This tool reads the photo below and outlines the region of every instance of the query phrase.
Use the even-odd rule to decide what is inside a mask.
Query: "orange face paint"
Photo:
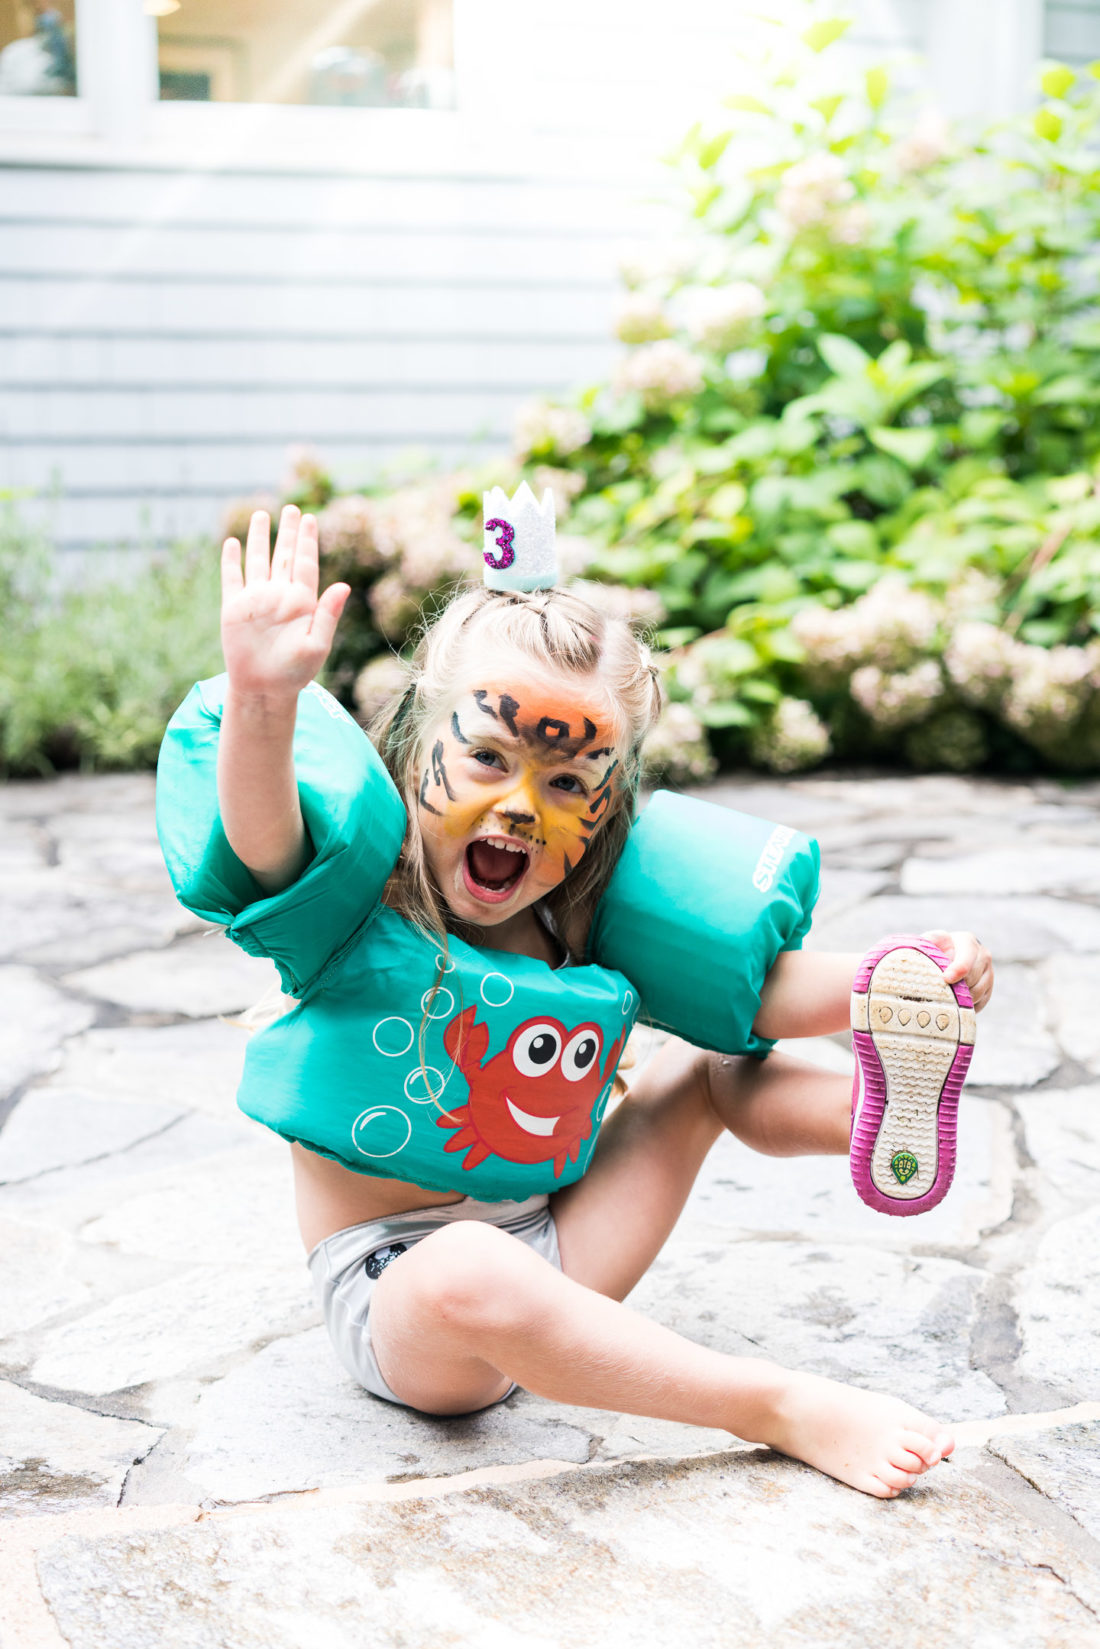
[[[601,690],[567,677],[545,680],[524,675],[523,679],[478,681],[459,697],[448,719],[429,731],[418,791],[418,809],[426,856],[451,911],[469,921],[499,921],[535,902],[556,886],[578,865],[596,833],[612,809],[619,765],[614,728]]]

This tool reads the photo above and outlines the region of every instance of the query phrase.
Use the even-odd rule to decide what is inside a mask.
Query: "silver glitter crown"
[[[499,485],[484,494],[484,580],[490,589],[529,591],[553,587],[559,580],[555,543],[555,512],[552,491],[545,489],[540,503],[525,480],[511,499]]]

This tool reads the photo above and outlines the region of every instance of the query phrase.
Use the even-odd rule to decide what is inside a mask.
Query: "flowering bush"
[[[424,480],[370,498],[340,499],[306,455],[296,458],[297,499],[320,507],[327,570],[352,582],[358,596],[340,633],[334,685],[370,704],[383,667],[359,673],[379,651],[404,647],[424,610],[476,569],[481,487],[528,480],[555,493],[563,568],[652,632],[667,651],[670,706],[652,744],[651,770],[683,778],[704,776],[714,762],[751,761],[784,773],[835,757],[909,762],[918,767],[1100,770],[1100,325],[1093,302],[1100,255],[1100,71],[1045,64],[1036,110],[975,139],[893,89],[885,67],[837,72],[834,45],[846,26],[808,11],[804,32],[777,31],[773,58],[728,98],[725,125],[693,128],[672,160],[690,209],[685,236],[626,265],[616,332],[624,350],[612,375],[569,406],[531,404],[519,415],[513,455],[486,475]]]

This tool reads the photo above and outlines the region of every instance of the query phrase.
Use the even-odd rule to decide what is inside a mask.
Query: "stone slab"
[[[1049,1010],[1056,1037],[1066,1054],[1089,1070],[1100,1074],[1100,956],[1077,956],[1051,955],[1043,967]]]
[[[155,776],[152,772],[89,775],[73,772],[44,779],[12,780],[0,784],[0,816],[9,819],[41,819],[46,821],[84,811],[114,816],[132,811],[142,814],[147,821],[152,820],[155,794]]]
[[[629,1305],[698,1343],[733,1355],[758,1355],[868,1389],[887,1392],[947,1421],[999,1415],[1005,1408],[1003,1394],[985,1374],[971,1367],[969,1345],[985,1281],[983,1272],[958,1261],[885,1251],[867,1246],[791,1241],[706,1241],[675,1235],[630,1297]]]
[[[62,1402],[50,1401],[25,1391],[7,1381],[0,1381],[0,1519],[58,1513],[92,1506],[116,1506],[128,1472],[154,1445],[161,1433],[143,1422],[101,1416]]]
[[[179,1649],[340,1649],[459,1649],[635,1648],[642,1643],[697,1649],[826,1649],[886,1641],[894,1649],[1002,1649],[1006,1643],[1041,1644],[1047,1649],[1094,1649],[1100,1640],[1092,1577],[1074,1552],[960,1471],[940,1466],[928,1485],[884,1506],[795,1465],[756,1453],[578,1470],[539,1481],[471,1487],[464,1492],[375,1503],[288,1505],[211,1517],[191,1526],[63,1535],[39,1551],[38,1572],[47,1602],[70,1649],[131,1649],[134,1644],[170,1643]]]
[[[1031,1261],[1023,1268],[1016,1282],[1015,1302],[1022,1346],[1018,1367],[1022,1374],[1074,1399],[1089,1400],[1097,1396],[1100,1361],[1100,1203],[1055,1224],[1043,1236]]]
[[[1036,969],[1019,964],[1008,964],[995,969],[995,983],[991,1000],[977,1017],[975,1048],[968,1075],[970,1085],[1015,1089],[1031,1087],[1053,1073],[1061,1062],[1061,1054],[1047,1023],[1047,1006],[1041,978]]]
[[[590,1456],[590,1435],[572,1412],[517,1393],[508,1402],[466,1417],[442,1418],[422,1415],[374,1397],[356,1385],[339,1365],[323,1326],[271,1344],[203,1393],[196,1408],[194,1437],[178,1460],[178,1469],[208,1500],[241,1501],[281,1493],[373,1481],[444,1475],[544,1458],[583,1462]]]
[[[198,1114],[185,1115],[166,1129],[138,1141],[117,1154],[104,1155],[73,1167],[61,1167],[33,1178],[0,1187],[0,1212],[73,1230],[115,1206],[121,1195],[141,1189],[147,1178],[243,1145],[253,1145],[262,1135],[260,1125],[237,1113],[223,1120]]]
[[[1100,1422],[1094,1421],[1064,1426],[1030,1435],[1012,1435],[992,1440],[989,1447],[1047,1497],[1077,1520],[1091,1537],[1100,1543]]]
[[[185,938],[162,950],[138,952],[114,961],[66,975],[64,982],[90,995],[135,1010],[188,1015],[201,1019],[220,1013],[238,1012],[256,1001],[278,976],[272,962],[245,954],[213,928]]]
[[[233,1117],[236,1113],[236,1097],[249,1038],[246,1030],[215,1018],[161,1026],[97,1027],[69,1040],[49,1085],[76,1087],[108,1094],[117,1100],[143,1100],[155,1093],[160,1102],[218,1117]]]
[[[937,1207],[918,1217],[893,1218],[866,1207],[854,1190],[846,1158],[771,1158],[752,1153],[729,1135],[720,1139],[710,1154],[676,1229],[684,1236],[767,1234],[804,1237],[830,1242],[853,1241],[890,1249],[941,1248],[965,1251],[976,1247],[983,1235],[1001,1226],[1011,1215],[1016,1169],[1011,1115],[1000,1103],[965,1093],[959,1116],[957,1172],[949,1193]]]
[[[23,1095],[0,1135],[0,1184],[9,1184],[120,1153],[164,1131],[181,1118],[181,1110],[149,1101],[116,1101],[85,1090],[48,1087],[31,1089]]]
[[[993,849],[949,858],[908,858],[901,872],[901,891],[906,894],[1015,895],[1056,894],[1097,896],[1100,892],[1100,848],[1085,846],[1050,846],[1040,843],[1026,847]]]
[[[1100,1203],[1100,1083],[1090,1086],[1019,1097],[1016,1103],[1023,1123],[1026,1149],[1045,1179],[1061,1197],[1080,1204]]]
[[[79,1237],[84,1244],[106,1247],[121,1254],[212,1266],[303,1268],[306,1255],[297,1230],[289,1155],[285,1143],[267,1134],[249,1145],[151,1175],[130,1195],[121,1187],[107,1210],[80,1226]]]
[[[7,875],[45,868],[49,864],[50,841],[42,825],[35,821],[8,820],[0,838],[0,875]]]
[[[0,1341],[90,1301],[93,1291],[90,1279],[82,1273],[79,1247],[68,1233],[45,1226],[0,1217],[0,1253],[3,1257],[0,1290]]]
[[[974,898],[938,895],[915,897],[893,894],[874,897],[861,904],[815,923],[812,935],[815,949],[848,951],[868,949],[875,939],[893,933],[920,933],[933,930],[966,931],[977,934],[993,955],[995,968],[1009,962],[1040,962],[1057,950],[1100,953],[1100,909],[1063,898],[1036,896]]]
[[[60,1059],[59,1046],[64,1038],[86,1028],[94,1017],[94,1009],[39,977],[28,968],[4,965],[0,970],[0,996],[5,1008],[0,1020],[0,1100],[36,1075],[54,1069]]]
[[[823,864],[821,876],[821,891],[815,914],[815,924],[819,921],[825,922],[855,907],[859,907],[888,884],[890,876],[882,870],[837,868]]]
[[[82,1316],[44,1331],[29,1378],[37,1385],[94,1395],[111,1393],[182,1375],[218,1375],[236,1355],[262,1342],[313,1325],[317,1316],[305,1267],[257,1269],[224,1265],[195,1268],[167,1276],[156,1286],[133,1290]]]

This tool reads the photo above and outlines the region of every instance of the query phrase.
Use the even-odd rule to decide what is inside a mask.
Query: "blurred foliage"
[[[219,594],[217,565],[208,548],[178,548],[151,563],[134,553],[135,573],[114,572],[89,555],[79,584],[64,585],[46,537],[25,525],[10,494],[0,494],[0,596],[6,616],[5,642],[0,659],[0,774],[7,777],[45,774],[74,766],[88,771],[153,766],[168,717],[195,680],[222,668],[218,635]]]

